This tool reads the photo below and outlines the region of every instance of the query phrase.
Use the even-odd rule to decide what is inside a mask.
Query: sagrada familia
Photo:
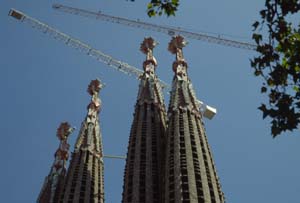
[[[171,53],[177,55],[172,67],[174,74],[168,109],[166,109],[161,86],[155,72],[157,65],[153,52],[156,42],[151,38],[145,38],[140,49],[146,56],[143,66],[144,71],[140,78],[139,89],[135,106],[133,120],[130,133],[124,176],[122,199],[122,203],[224,203],[225,199],[222,191],[210,148],[207,139],[200,110],[200,105],[197,99],[187,72],[188,66],[183,56],[182,48],[187,44],[182,36],[174,36],[169,44],[168,49]],[[93,80],[88,87],[88,92],[91,96],[91,101],[87,108],[87,114],[81,126],[68,167],[67,163],[69,156],[69,145],[67,141],[69,136],[73,132],[73,128],[66,122],[62,123],[57,130],[57,136],[61,142],[55,154],[55,159],[48,175],[45,180],[37,200],[38,203],[101,203],[105,202],[104,193],[104,168],[102,144],[102,138],[99,120],[99,113],[101,109],[101,101],[98,96],[103,84],[98,80]]]

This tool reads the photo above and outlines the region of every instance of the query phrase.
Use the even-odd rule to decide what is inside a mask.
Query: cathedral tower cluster
[[[144,73],[141,77],[140,85],[136,103],[133,122],[131,128],[124,177],[123,196],[122,203],[221,203],[225,202],[206,136],[202,120],[199,100],[197,99],[187,72],[187,64],[184,58],[182,48],[187,44],[182,36],[177,36],[172,38],[168,48],[171,53],[176,55],[176,59],[173,64],[174,77],[170,94],[170,101],[167,114],[159,82],[155,73],[157,63],[153,55],[153,49],[157,43],[151,38],[146,38],[141,46],[141,51],[147,55],[146,59],[143,64]]]
[[[188,76],[187,70],[188,66],[184,58],[182,48],[187,44],[182,36],[174,36],[169,44],[168,49],[171,53],[177,55],[172,67],[174,73],[168,111],[166,109],[161,85],[155,71],[158,63],[153,55],[153,50],[157,43],[151,38],[145,38],[141,45],[140,49],[146,56],[143,66],[144,71],[140,78],[140,82],[129,139],[124,175],[124,180],[122,198],[122,203],[224,203],[225,201],[206,135],[200,110],[200,103],[195,94],[191,81]],[[67,142],[67,138],[73,130],[68,123],[62,123],[57,132],[60,143],[59,147],[55,154],[55,159],[49,174],[46,178],[38,199],[39,203],[104,203],[103,156],[102,141],[98,115],[101,107],[101,102],[97,95],[102,87],[100,80],[93,80],[88,87],[88,91],[92,97],[86,117],[82,124],[71,158],[70,164],[67,171],[66,167],[69,146]]]

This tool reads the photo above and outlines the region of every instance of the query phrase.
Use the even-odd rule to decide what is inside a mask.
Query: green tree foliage
[[[157,15],[161,16],[163,14],[169,16],[175,16],[175,12],[176,12],[179,5],[179,0],[151,0],[150,4],[149,2],[147,8],[147,13],[149,17],[152,17]]]
[[[251,65],[254,70],[254,75],[263,78],[263,83],[261,89],[261,93],[268,95],[268,102],[259,107],[263,114],[263,118],[267,117],[271,119],[271,132],[274,138],[275,137],[283,132],[288,130],[291,131],[296,129],[300,122],[300,25],[294,25],[291,21],[292,17],[295,16],[300,9],[300,0],[266,0],[264,9],[260,11],[261,21],[257,21],[253,24],[254,30],[253,38],[257,45],[258,56],[253,58],[251,61]],[[261,32],[267,30],[268,38],[266,42],[262,40],[262,36]]]

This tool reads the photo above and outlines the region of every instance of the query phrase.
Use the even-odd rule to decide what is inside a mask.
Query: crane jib
[[[182,35],[187,38],[194,39],[211,43],[237,48],[251,50],[256,50],[256,45],[246,42],[242,42],[235,40],[223,38],[219,36],[214,36],[202,33],[192,32],[186,30],[182,28],[177,28],[169,26],[164,26],[151,23],[143,22],[139,20],[133,20],[125,18],[104,14],[100,12],[94,12],[78,8],[75,8],[59,4],[54,4],[52,7],[57,10],[63,12],[81,16],[109,22],[128,26],[138,28],[144,29],[167,34],[171,36],[178,35]]]

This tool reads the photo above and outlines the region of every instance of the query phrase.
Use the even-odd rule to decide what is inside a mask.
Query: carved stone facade
[[[169,51],[176,55],[176,60],[173,64],[174,77],[172,85],[172,89],[170,97],[170,102],[168,110],[168,127],[166,137],[166,150],[165,173],[165,196],[164,203],[224,203],[224,198],[216,172],[210,149],[207,140],[202,120],[202,116],[199,110],[199,104],[194,92],[191,82],[187,74],[187,64],[183,58],[182,49],[186,43],[181,36],[175,36],[169,44]]]
[[[62,192],[59,202],[64,203],[104,203],[104,187],[103,172],[104,168],[103,163],[103,159],[102,138],[100,129],[98,116],[101,106],[101,102],[97,95],[102,87],[100,80],[92,80],[88,88],[88,93],[92,96],[91,101],[87,108],[88,112],[86,117],[82,124],[77,140],[75,144],[75,148],[73,153]]]
[[[163,187],[162,181],[163,175],[163,143],[166,127],[166,112],[162,92],[155,71],[157,64],[155,59],[152,53],[156,43],[152,38],[146,38],[141,45],[141,50],[147,57],[143,64],[144,72],[141,78],[135,109],[133,121],[131,128],[126,163],[124,177],[123,195],[122,202],[125,203],[154,203],[162,201]]]

